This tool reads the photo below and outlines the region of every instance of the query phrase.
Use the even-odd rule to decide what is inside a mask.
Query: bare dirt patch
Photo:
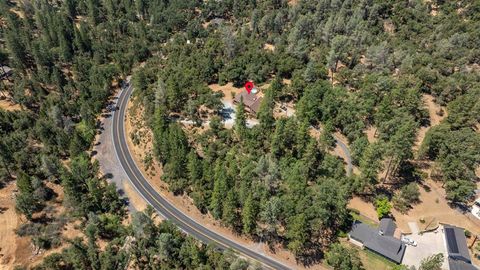
[[[293,6],[295,6],[298,2],[298,0],[289,0],[288,3],[288,5]]]
[[[377,134],[377,128],[374,126],[369,126],[365,131],[366,136],[367,134],[367,138],[369,142],[369,143],[373,143],[377,141],[378,141]]]
[[[138,193],[129,181],[123,181],[123,190],[127,196],[129,200],[129,203],[132,204],[137,211],[144,211],[147,207],[147,203]]]
[[[217,233],[240,244],[274,258],[291,267],[297,269],[306,269],[305,267],[296,264],[294,256],[289,252],[283,249],[277,249],[273,254],[269,249],[267,245],[261,243],[257,243],[246,237],[235,234],[229,229],[224,227],[210,215],[203,215],[194,205],[192,199],[185,195],[181,196],[176,196],[168,190],[168,185],[161,180],[162,170],[161,165],[154,161],[153,167],[147,169],[142,161],[143,157],[143,153],[147,153],[153,151],[153,146],[152,142],[134,145],[130,135],[137,125],[141,125],[146,126],[139,114],[143,110],[137,106],[132,112],[133,105],[130,99],[126,120],[126,127],[128,146],[138,167],[148,179],[150,183],[159,194],[196,222]],[[230,84],[225,85],[227,86],[210,85],[210,88],[215,91],[230,91],[235,88]],[[319,264],[308,267],[308,269],[325,269],[324,265]],[[145,136],[152,137],[150,130],[147,130]],[[134,118],[132,121],[132,115]]]
[[[0,100],[0,108],[5,110],[8,111],[17,111],[21,110],[21,106],[18,104],[14,103],[11,99],[7,98],[2,99],[1,97]]]
[[[385,20],[383,23],[383,27],[385,32],[391,35],[395,32],[395,26],[391,20]]]
[[[373,204],[365,201],[360,198],[356,196],[350,200],[348,204],[348,208],[354,209],[359,211],[362,215],[374,221],[379,222],[377,213]]]
[[[275,46],[272,44],[267,43],[263,45],[265,46],[263,47],[264,49],[265,50],[273,52],[275,51]]]
[[[240,92],[244,88],[238,88],[233,86],[233,83],[228,83],[224,85],[214,84],[210,84],[209,87],[212,91],[217,92],[221,92],[225,95],[224,96],[222,100],[229,102],[233,102],[233,100],[236,94]]]
[[[0,264],[1,268],[8,269],[13,269],[14,265],[15,257],[15,252],[17,244],[18,238],[14,231],[17,227],[20,222],[19,217],[15,210],[15,205],[14,192],[16,189],[16,183],[12,183],[7,185],[7,186],[0,190],[0,205],[1,209],[0,214]]]

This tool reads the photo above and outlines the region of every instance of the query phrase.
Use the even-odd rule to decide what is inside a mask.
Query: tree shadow
[[[102,178],[105,179],[112,179],[113,178],[113,174],[111,173],[107,173],[103,175]]]
[[[43,212],[40,216],[32,218],[31,220],[33,223],[48,224],[54,221],[54,218],[51,217],[44,213]]]
[[[322,261],[324,257],[323,247],[324,246],[319,243],[310,243],[306,245],[305,252],[301,255],[296,257],[297,262],[301,263],[304,267],[309,267],[313,265],[317,264]]]

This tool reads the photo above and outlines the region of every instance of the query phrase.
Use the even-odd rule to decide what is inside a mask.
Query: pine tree
[[[214,185],[210,205],[210,210],[214,218],[218,219],[222,217],[223,203],[223,199],[227,191],[227,177],[224,165],[221,161],[217,161],[215,168]]]
[[[226,226],[234,228],[236,223],[237,223],[238,217],[237,212],[236,214],[237,205],[235,196],[235,192],[232,188],[228,193],[226,198],[224,202],[223,203],[223,207],[222,220],[223,222]]]
[[[17,174],[17,184],[18,190],[22,193],[30,194],[31,195],[33,193],[34,189],[31,182],[30,178],[25,172],[21,171],[20,170]]]
[[[253,234],[256,228],[257,207],[252,194],[249,194],[247,198],[243,207],[242,215],[243,231],[244,233],[249,235]]]
[[[190,182],[194,185],[198,185],[201,180],[202,176],[202,165],[201,161],[198,157],[196,151],[192,148],[189,153],[187,157],[187,167],[189,182]]]
[[[297,215],[290,218],[287,223],[287,230],[286,235],[289,242],[287,246],[297,256],[301,254],[304,250],[305,245],[308,239],[308,228],[307,217],[303,212]]]
[[[257,118],[259,119],[262,130],[267,131],[271,129],[273,127],[275,120],[273,116],[274,102],[274,95],[272,87],[269,87],[266,91],[263,99],[260,105],[260,106],[259,110],[257,114]]]
[[[237,106],[236,110],[235,129],[236,133],[240,140],[244,139],[247,133],[246,123],[246,119],[245,106],[243,102],[243,97],[242,97],[240,102]]]

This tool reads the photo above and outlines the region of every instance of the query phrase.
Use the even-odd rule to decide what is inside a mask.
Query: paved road
[[[353,170],[352,160],[351,156],[350,151],[347,145],[340,140],[336,135],[332,134],[336,142],[343,151],[345,153],[345,157],[347,165],[347,176],[350,176]]]
[[[244,256],[260,262],[266,267],[274,269],[290,269],[290,268],[272,258],[265,256],[242,245],[224,237],[204,227],[187,216],[158,194],[142,174],[132,157],[129,151],[126,138],[124,122],[126,109],[128,100],[133,90],[130,86],[120,94],[117,103],[118,108],[113,116],[112,131],[113,141],[118,159],[129,179],[139,194],[163,216],[174,223],[185,232],[206,243],[214,242],[219,247],[225,249],[230,248],[238,252]]]

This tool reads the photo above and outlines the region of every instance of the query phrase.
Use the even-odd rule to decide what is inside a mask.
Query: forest
[[[56,236],[67,221],[78,220],[83,224],[84,237],[71,241],[63,251],[47,257],[37,269],[117,269],[128,264],[139,269],[247,269],[248,263],[227,252],[222,253],[182,234],[169,222],[155,223],[153,209],[133,214],[128,223],[125,201],[99,172],[97,163],[90,159],[89,152],[98,127],[97,118],[115,89],[128,75],[133,74],[134,98],[145,110],[144,118],[154,135],[154,155],[164,168],[162,178],[176,195],[187,194],[204,214],[210,214],[235,233],[274,246],[280,245],[291,251],[300,263],[308,265],[322,257],[336,269],[362,269],[357,256],[336,243],[348,230],[353,218],[346,205],[352,196],[359,196],[375,202],[379,216],[388,215],[390,207],[407,212],[418,199],[418,183],[422,176],[414,160],[433,162],[436,178],[446,190],[446,198],[453,205],[467,205],[473,198],[478,177],[475,173],[480,161],[480,1],[319,0],[314,1],[255,0],[200,1],[188,0],[44,0],[16,1],[0,2],[0,63],[13,69],[13,76],[1,82],[0,97],[8,97],[21,106],[21,111],[0,111],[0,178],[3,185],[17,181],[16,209],[28,220],[16,231],[20,235],[29,235],[37,248],[48,249],[61,245]],[[242,104],[238,105],[234,127],[230,129],[223,127],[221,95],[207,86],[214,83],[240,86],[248,80],[267,85],[257,118],[260,124],[249,128],[245,122],[249,115]],[[437,104],[446,107],[448,114],[442,122],[428,130],[418,150],[413,150],[419,128],[429,125],[428,112],[421,99],[424,94],[433,96]],[[358,174],[347,175],[343,161],[330,153],[335,143],[333,132],[339,132],[347,138]],[[209,124],[204,133],[193,136],[175,117],[191,120],[201,127],[204,110],[209,110]],[[71,211],[59,217],[51,209],[51,201],[57,196],[51,186],[59,186],[65,194],[64,206]],[[281,103],[295,103],[296,116],[285,118],[274,117],[274,106]],[[376,141],[370,143],[365,132],[371,127],[376,127]],[[318,139],[311,135],[311,128],[323,131]],[[100,249],[98,238],[108,244]],[[273,46],[273,50],[264,49],[265,44]],[[339,259],[341,253],[350,255]]]
[[[114,89],[131,71],[133,67],[158,51],[161,44],[182,27],[193,15],[193,11],[185,8],[193,3],[156,1],[155,7],[146,8],[141,1],[117,1],[77,0],[55,1],[40,0],[36,1],[0,1],[0,64],[13,68],[13,75],[1,81],[0,97],[10,99],[22,109],[18,111],[0,110],[0,179],[3,187],[15,180],[18,191],[15,196],[16,210],[26,219],[14,233],[30,238],[36,249],[47,250],[64,246],[62,251],[48,256],[37,266],[17,265],[16,269],[117,269],[129,267],[140,269],[245,269],[253,266],[229,251],[221,252],[213,246],[207,246],[182,233],[172,223],[155,221],[156,211],[150,209],[127,216],[126,201],[98,170],[98,163],[91,160],[89,151],[98,127],[97,116],[101,113]],[[82,235],[73,239],[63,239],[60,234],[67,223],[80,222]],[[62,190],[64,212],[58,213],[55,200],[59,195],[56,188]],[[147,11],[159,21],[148,20],[141,14]]]

